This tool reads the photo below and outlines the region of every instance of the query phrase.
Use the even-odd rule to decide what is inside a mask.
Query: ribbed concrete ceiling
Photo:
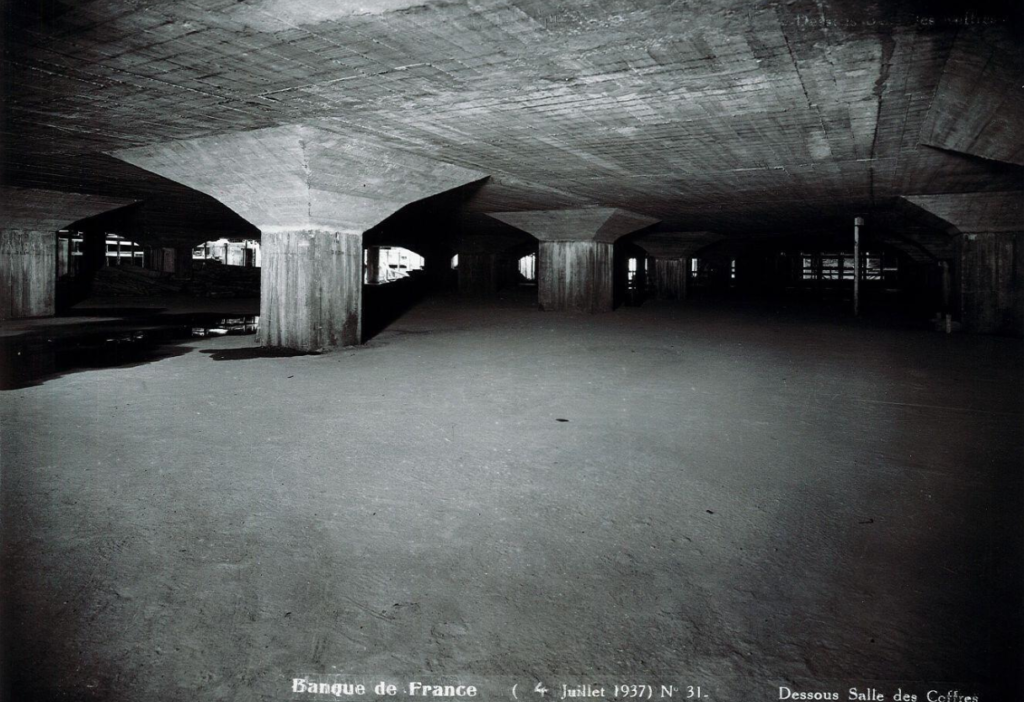
[[[477,212],[594,206],[617,207],[661,220],[664,231],[708,230],[738,232],[802,225],[888,206],[904,195],[1019,189],[1022,183],[1024,102],[1019,20],[1001,5],[819,0],[591,0],[473,0],[433,3],[420,0],[98,0],[91,2],[10,2],[6,17],[4,163],[10,184],[134,197],[186,197],[175,186],[104,154],[122,149],[286,124],[313,126],[493,175],[468,205]]]

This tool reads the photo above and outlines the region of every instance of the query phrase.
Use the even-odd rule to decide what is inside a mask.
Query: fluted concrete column
[[[537,275],[539,309],[551,311],[598,312],[611,311],[614,306],[614,242],[625,235],[655,224],[659,220],[619,209],[605,208],[587,208],[571,210],[489,213],[489,216],[534,235],[539,241]]]
[[[55,312],[56,268],[56,232],[44,232],[9,229],[0,230],[0,318],[7,319],[53,316]]]

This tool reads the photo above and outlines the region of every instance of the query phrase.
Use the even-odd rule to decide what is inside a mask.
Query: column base
[[[538,286],[539,308],[547,311],[606,312],[613,310],[613,275],[614,269],[613,244],[589,241],[542,241],[539,245]]]
[[[0,319],[11,319],[54,316],[56,295],[56,233],[9,229],[0,232]]]
[[[685,300],[687,295],[687,259],[655,259],[654,273],[655,285],[658,299],[665,300]]]
[[[320,353],[336,348],[361,344],[361,324],[363,271],[362,233],[311,231],[264,232],[262,236],[262,254],[259,341],[261,346]]]
[[[1024,336],[1024,232],[1001,232],[997,233],[975,233],[963,235],[961,251],[962,277],[962,319],[965,330],[972,333]]]

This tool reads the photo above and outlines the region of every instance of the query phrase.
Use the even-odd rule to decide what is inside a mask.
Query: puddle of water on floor
[[[68,325],[48,328],[22,335],[0,338],[0,391],[37,385],[47,379],[78,371],[136,365],[186,353],[181,344],[191,339],[255,334],[258,328],[259,316],[187,315],[163,315],[141,320],[137,317],[114,322]]]

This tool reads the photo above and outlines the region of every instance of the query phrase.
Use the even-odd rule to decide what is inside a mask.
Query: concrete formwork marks
[[[317,231],[297,231],[263,234],[263,265],[261,271],[261,305],[260,344],[266,346],[318,352],[361,343],[362,265],[362,235]]]
[[[588,312],[611,311],[613,304],[613,244],[584,241],[557,241],[553,242],[541,242],[539,252],[538,276],[539,304],[542,310]]]
[[[7,319],[31,317],[52,316],[55,311],[56,248],[56,233],[8,229],[0,230],[0,318]]]

